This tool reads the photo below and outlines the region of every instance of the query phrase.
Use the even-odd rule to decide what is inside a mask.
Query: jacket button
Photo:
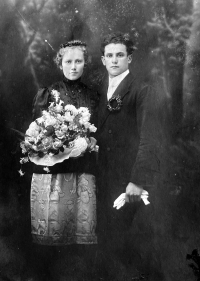
[[[110,147],[107,147],[107,151],[110,151],[111,150]]]
[[[112,130],[107,131],[111,134],[112,132]]]

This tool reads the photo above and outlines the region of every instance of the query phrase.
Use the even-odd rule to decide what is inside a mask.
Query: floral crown
[[[74,41],[70,41],[66,43],[64,43],[60,45],[60,48],[72,47],[81,46],[86,47],[87,46],[86,43],[79,40],[72,40]]]

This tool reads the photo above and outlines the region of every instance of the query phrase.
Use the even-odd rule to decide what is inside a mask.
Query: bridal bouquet
[[[61,162],[71,157],[77,157],[84,153],[88,146],[89,136],[91,132],[95,132],[97,130],[95,126],[89,122],[90,120],[90,113],[87,107],[83,107],[77,108],[70,104],[64,106],[63,102],[60,98],[60,94],[57,90],[52,90],[53,101],[50,104],[47,110],[42,111],[42,116],[31,123],[25,134],[24,140],[20,144],[22,152],[26,157],[20,159],[21,164],[31,161],[38,165],[48,166],[52,166],[57,163]],[[96,146],[96,151],[98,150],[98,146]]]

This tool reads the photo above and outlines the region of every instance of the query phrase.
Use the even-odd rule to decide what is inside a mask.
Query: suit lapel
[[[124,98],[127,93],[128,95],[130,85],[133,80],[133,77],[131,73],[129,73],[122,81],[114,92],[112,97],[115,97],[120,96],[122,100]],[[111,113],[108,109],[107,106],[107,97],[108,81],[106,81],[106,85],[103,90],[102,95],[103,103],[101,104],[102,108],[101,110],[102,112],[101,117],[102,115],[102,117],[99,123],[99,128],[103,126],[108,117]],[[122,106],[122,111],[123,109],[123,104]]]

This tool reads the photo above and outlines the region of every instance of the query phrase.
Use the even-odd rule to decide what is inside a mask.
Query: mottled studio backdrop
[[[104,69],[101,64],[101,54],[99,48],[102,36],[113,31],[127,32],[137,40],[137,50],[134,54],[131,70],[137,75],[138,79],[150,81],[157,87],[159,93],[154,109],[158,111],[161,126],[160,139],[162,151],[161,158],[161,175],[157,185],[157,193],[155,203],[155,211],[151,217],[141,217],[149,224],[153,225],[154,233],[140,233],[140,228],[135,235],[144,235],[144,245],[138,245],[141,249],[141,257],[149,274],[157,268],[161,275],[159,280],[180,281],[190,281],[197,280],[185,257],[200,246],[200,135],[199,131],[200,113],[200,0],[0,0],[0,160],[0,280],[23,280],[20,273],[26,271],[26,261],[31,247],[29,197],[31,174],[31,165],[24,166],[25,175],[21,178],[18,172],[20,168],[19,160],[20,152],[17,143],[17,136],[10,128],[24,132],[31,121],[31,110],[33,98],[39,87],[47,86],[61,78],[61,74],[54,64],[53,58],[60,44],[72,39],[81,39],[87,43],[90,55],[90,62],[84,74],[84,82],[96,89],[104,74]],[[146,258],[151,252],[151,259]]]

